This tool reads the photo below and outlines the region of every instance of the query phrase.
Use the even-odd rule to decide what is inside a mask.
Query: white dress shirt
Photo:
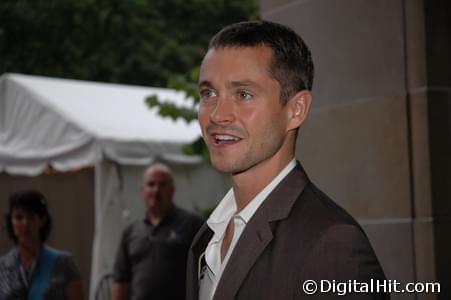
[[[267,197],[274,189],[288,174],[296,165],[294,157],[283,170],[258,194],[238,213],[235,199],[233,189],[230,189],[207,220],[207,224],[214,233],[205,251],[205,256],[206,268],[200,281],[199,300],[208,300],[212,299],[223,271],[234,248],[246,225]],[[227,227],[232,218],[234,225],[233,237],[223,261],[221,263],[221,248]]]

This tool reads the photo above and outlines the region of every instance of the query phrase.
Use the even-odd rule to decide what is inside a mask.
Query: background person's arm
[[[129,284],[126,282],[115,282],[113,285],[113,300],[128,300],[129,298]]]

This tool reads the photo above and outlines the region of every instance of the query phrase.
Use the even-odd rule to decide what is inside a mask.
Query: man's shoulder
[[[189,211],[183,208],[176,206],[178,207],[174,207],[174,213],[178,219],[193,222],[203,222],[203,220],[199,215]]]
[[[315,186],[312,182],[308,182],[301,193],[295,201],[287,218],[281,221],[279,225],[276,234],[280,237],[286,237],[286,240],[295,245],[299,243],[315,244],[325,237],[332,236],[338,233],[342,238],[345,234],[354,239],[357,237],[366,243],[367,238],[365,233],[356,220],[343,208]]]
[[[316,260],[318,253],[330,254],[333,250],[334,254],[329,256],[328,260],[353,257],[351,253],[365,253],[365,259],[369,258],[374,265],[379,265],[375,254],[367,235],[357,221],[348,212],[319,189],[310,181],[304,188],[303,192],[299,195],[288,217],[278,225],[276,234],[283,243],[288,243],[297,251],[303,248],[304,258],[313,256]],[[380,274],[384,274],[377,269]]]
[[[293,171],[289,173],[279,186],[276,198],[268,208],[273,209],[285,205],[285,209],[289,209],[289,218],[290,222],[308,222],[310,227],[316,224],[324,226],[329,226],[333,224],[345,224],[358,225],[354,218],[343,208],[317,187],[311,181],[299,161]],[[279,201],[285,201],[279,197],[293,199],[283,204]],[[295,198],[290,193],[296,193]]]
[[[362,253],[366,251],[371,257],[375,257],[371,244],[365,232],[357,221],[343,208],[319,189],[313,184],[309,182],[297,200],[287,221],[287,228],[296,228],[290,239],[295,245],[297,240],[302,241],[309,248],[322,247],[326,249],[343,249],[348,250],[354,247],[364,247],[359,250]]]
[[[316,220],[315,223],[323,223],[324,225],[341,224],[355,225],[359,227],[357,221],[341,206],[318,188],[313,183],[309,182],[305,187],[303,193],[298,197],[296,205],[292,208],[295,212],[297,210],[307,218]]]
[[[129,236],[133,233],[141,232],[141,231],[145,230],[146,225],[144,219],[137,219],[139,220],[135,220],[127,224],[124,228],[122,232],[122,236],[125,237]]]
[[[196,214],[179,207],[175,207],[174,210],[175,219],[173,223],[174,226],[178,227],[182,227],[189,232],[191,232],[192,237],[198,231],[204,222],[204,221],[200,216]]]

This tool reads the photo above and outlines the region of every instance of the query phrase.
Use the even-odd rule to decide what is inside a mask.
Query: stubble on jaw
[[[276,134],[271,129],[262,140],[258,146],[258,152],[249,150],[242,156],[229,162],[221,163],[220,162],[226,159],[221,157],[227,154],[217,153],[212,155],[212,151],[211,148],[209,149],[211,162],[213,166],[217,171],[235,176],[241,174],[262,163],[270,159],[276,155],[282,147],[284,142],[284,136]],[[221,150],[212,150],[217,152],[221,152]]]

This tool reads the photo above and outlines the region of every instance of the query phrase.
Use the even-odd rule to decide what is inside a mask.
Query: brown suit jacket
[[[228,263],[219,282],[214,296],[214,300],[248,299],[389,299],[389,295],[361,293],[339,296],[335,293],[307,295],[303,292],[302,285],[306,280],[316,280],[319,289],[321,280],[334,280],[338,283],[353,280],[357,282],[368,282],[372,279],[384,280],[385,276],[376,256],[364,232],[355,220],[346,212],[315,187],[309,180],[299,164],[284,178],[268,197],[247,224],[229,259]],[[187,300],[198,299],[199,258],[204,251],[213,234],[205,223],[194,238],[189,253],[187,275]]]

